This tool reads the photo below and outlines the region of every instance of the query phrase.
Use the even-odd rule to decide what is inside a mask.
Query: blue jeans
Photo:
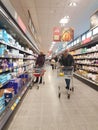
[[[65,79],[66,85],[67,85],[66,88],[67,89],[71,88],[70,87],[70,79]]]

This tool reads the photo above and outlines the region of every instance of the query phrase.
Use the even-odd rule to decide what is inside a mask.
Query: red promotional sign
[[[21,28],[24,32],[26,32],[26,28],[20,17],[18,15],[18,23]]]
[[[60,28],[58,27],[54,27],[53,32],[53,41],[60,41]]]
[[[91,40],[91,38],[89,38],[85,39],[82,43],[82,44],[86,44],[90,42]]]

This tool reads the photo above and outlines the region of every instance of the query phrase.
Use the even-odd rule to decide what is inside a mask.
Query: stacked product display
[[[35,62],[35,58],[38,53],[38,51],[34,45],[32,43],[29,38],[27,38],[18,26],[14,22],[10,17],[9,15],[2,14],[2,12],[1,11],[0,17],[1,15],[0,26],[0,130],[1,130],[4,125],[23,96],[26,92],[29,86],[32,85],[33,76],[32,75],[33,69]],[[0,12],[2,9],[1,7],[1,9]],[[7,16],[7,18],[5,17]],[[3,12],[4,13],[4,10]],[[6,24],[8,25],[5,25]]]
[[[4,29],[0,29],[0,88],[1,96],[0,98],[4,100],[0,100],[4,103],[1,103],[0,112],[1,113],[6,108],[5,106],[8,105],[9,101],[16,95],[30,78],[30,76],[29,71],[30,73],[32,69],[33,70],[34,63],[34,59],[33,52],[30,50],[29,49],[23,50],[23,48],[18,42],[16,43],[14,38],[11,37]],[[28,54],[28,52],[29,52],[31,53]],[[22,49],[22,51],[19,50]],[[26,52],[24,51],[27,51],[27,54]],[[10,36],[10,40],[9,38]],[[4,104],[5,101],[5,105]]]
[[[1,98],[0,96],[2,103],[1,101],[0,113],[2,113],[2,111],[7,107],[5,107],[9,102],[19,91],[25,84],[28,79],[30,78],[29,71],[33,70],[34,63],[34,59],[35,57],[33,55],[33,51],[30,50],[26,48],[26,50],[24,50],[24,49],[18,42],[16,43],[14,38],[7,33],[5,29],[0,29],[0,86]],[[20,50],[21,48],[22,50],[22,51]],[[5,106],[4,104],[5,101]],[[10,36],[10,40],[9,38]]]
[[[72,47],[71,52],[69,52],[73,55],[75,62],[75,75],[79,76],[81,78],[90,82],[90,85],[92,82],[95,86],[96,85],[98,84],[98,34],[97,36],[98,32],[98,27],[94,28],[92,31],[92,35],[94,31],[95,32],[96,29],[96,35],[94,32],[94,35],[90,36],[90,38],[88,39],[90,39],[88,43],[87,40],[87,35],[85,32],[85,39],[80,41],[79,46],[78,44]],[[91,29],[90,32],[91,34]],[[83,35],[84,37],[84,34]],[[73,42],[74,44],[74,41]]]
[[[96,82],[97,84],[98,80],[98,51],[97,53],[98,49],[98,45],[96,45],[90,48],[85,48],[87,47],[79,49],[78,49],[74,51],[72,51],[73,56],[74,56],[76,68],[76,70],[77,68],[76,73],[83,76]]]

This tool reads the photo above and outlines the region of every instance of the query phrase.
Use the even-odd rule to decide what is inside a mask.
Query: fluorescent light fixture
[[[60,20],[60,23],[68,23],[69,20],[68,19],[64,19],[64,18]]]
[[[54,45],[56,42],[53,41],[52,44]]]
[[[75,2],[70,2],[69,5],[70,7],[74,7],[77,6],[77,3]]]
[[[61,26],[65,26],[65,23],[66,25],[69,21],[70,17],[68,16],[63,17],[59,22],[61,25]]]

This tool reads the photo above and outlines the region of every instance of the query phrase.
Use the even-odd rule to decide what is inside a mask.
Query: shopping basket
[[[36,77],[43,77],[46,71],[44,68],[34,68],[33,71],[33,76]],[[44,84],[45,84],[45,81],[41,82]],[[39,85],[37,85],[37,88],[39,88]],[[43,78],[43,80],[44,80],[44,79]],[[34,81],[33,82],[34,84]]]

